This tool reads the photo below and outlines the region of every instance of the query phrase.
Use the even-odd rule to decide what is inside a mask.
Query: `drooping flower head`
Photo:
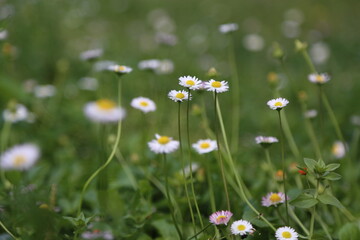
[[[129,73],[132,71],[132,68],[124,65],[112,65],[108,66],[107,70],[117,73],[119,75],[121,75]]]
[[[284,203],[285,201],[285,194],[281,192],[276,193],[272,192],[271,192],[266,195],[266,196],[262,198],[262,206],[268,207],[273,205],[276,206],[278,205],[276,204]]]
[[[108,123],[112,122],[116,122],[123,119],[124,118],[126,114],[124,109],[116,105],[116,103],[111,100],[107,99],[101,99],[94,102],[90,102],[85,105],[84,110],[85,115],[91,120],[95,122]]]
[[[293,228],[285,226],[286,227],[281,227],[276,230],[275,237],[276,235],[277,240],[298,240],[298,234]]]
[[[137,97],[139,98],[134,98],[131,102],[131,106],[134,108],[138,109],[145,113],[151,112],[156,110],[156,106],[154,102],[151,99],[143,97]]]
[[[330,76],[326,73],[317,74],[319,73],[313,73],[308,76],[309,81],[316,84],[324,84],[329,81],[330,81]]]
[[[193,76],[183,76],[179,78],[179,85],[183,86],[184,87],[188,88],[192,90],[198,90],[200,87],[201,82],[197,77]]]
[[[1,155],[0,159],[0,166],[5,170],[26,170],[30,168],[35,164],[38,159],[40,155],[40,151],[38,147],[36,145],[32,144],[24,144],[20,145],[17,145],[6,151]]]
[[[158,154],[165,153],[167,154],[173,152],[177,150],[179,146],[179,141],[176,141],[174,140],[170,137],[166,136],[162,136],[158,134],[155,134],[155,139],[147,143],[151,151]]]
[[[205,87],[207,90],[208,91],[212,91],[218,93],[220,93],[228,91],[229,88],[228,83],[227,81],[217,81],[212,79],[207,82],[205,82]]]
[[[277,143],[278,141],[279,140],[275,137],[269,136],[257,136],[255,139],[256,143],[261,145],[262,147],[266,148],[270,146],[274,143]]]
[[[218,211],[210,215],[209,219],[211,224],[212,222],[215,225],[220,225],[222,224],[227,225],[227,224],[232,216],[233,214],[229,211],[225,211],[221,210],[223,211]]]
[[[238,31],[238,24],[234,23],[226,23],[228,24],[223,24],[219,26],[219,31],[224,34],[236,31],[237,29]]]
[[[197,143],[192,144],[192,147],[200,154],[208,153],[213,151],[217,149],[217,142],[214,140],[207,139],[203,140],[202,139],[196,142]]]
[[[237,235],[247,235],[253,233],[255,230],[250,222],[249,222],[245,220],[236,220],[238,221],[234,221],[231,226],[231,230],[232,234]]]
[[[278,98],[270,100],[267,103],[267,105],[271,108],[269,109],[276,110],[280,110],[286,106],[289,102],[287,99],[283,98]]]
[[[176,102],[182,102],[186,100],[189,100],[189,96],[187,91],[183,90],[178,91],[174,90],[172,90],[168,93],[168,97],[172,100]],[[191,101],[191,97],[190,95],[190,99]]]

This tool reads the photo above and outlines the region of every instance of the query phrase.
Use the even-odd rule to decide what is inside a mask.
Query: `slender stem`
[[[197,201],[197,198],[195,193],[193,175],[192,165],[191,150],[190,134],[189,127],[189,117],[190,103],[191,91],[189,87],[188,89],[188,93],[187,110],[186,115],[187,113],[186,119],[187,137],[188,148],[189,154],[189,158],[190,176],[190,181],[191,189],[194,200],[195,206],[197,213],[201,226],[202,227],[204,226],[202,218]]]
[[[230,211],[231,207],[230,206],[230,202],[229,198],[227,185],[225,177],[223,162],[221,154],[221,151],[219,139],[218,126],[217,116],[218,112],[217,103],[217,93],[215,90],[214,95],[214,100],[215,118],[215,129],[217,145],[219,162],[220,162],[220,169],[223,183],[224,187],[225,194],[227,205],[228,210]]]
[[[166,155],[164,152],[163,157],[164,164],[165,182],[165,186],[166,194],[168,202],[168,203],[170,210],[172,219],[174,223],[175,227],[180,239],[183,239],[183,237],[179,227],[176,220],[174,213],[174,211],[172,203],[169,192],[168,175],[167,162]]]
[[[325,233],[329,240],[333,240],[332,239],[330,232],[329,234],[328,227],[325,222],[324,222],[319,214],[315,214],[315,217],[316,219],[319,223],[323,229]]]
[[[274,181],[275,179],[275,170],[271,161],[269,150],[270,149],[266,148],[264,149],[265,153],[267,162],[269,166],[270,174],[271,177]]]
[[[6,121],[5,120],[4,125],[1,131],[1,136],[0,134],[1,140],[0,151],[2,154],[5,150],[8,144],[10,134],[11,130],[12,123],[10,121]],[[5,173],[3,169],[0,169],[0,176],[5,188],[5,189],[9,189],[12,187],[12,183],[6,178]]]
[[[305,50],[302,51],[303,55],[303,56],[305,60],[308,65],[309,68],[312,73],[317,73],[317,72],[313,63],[312,62],[310,57],[307,51]]]
[[[319,131],[320,145],[320,149],[323,149],[324,141],[325,138],[323,130],[323,115],[322,92],[322,85],[320,84],[318,84],[318,95],[319,113]]]
[[[314,223],[316,212],[316,204],[312,209],[312,213],[310,221],[310,225],[309,240],[311,240],[313,235],[314,229]],[[320,182],[318,178],[317,180],[316,187],[316,189],[314,197],[316,199],[318,195],[319,186]]]
[[[17,240],[18,238],[15,237],[11,232],[2,222],[3,221],[0,221],[0,225],[13,239]]]
[[[304,226],[302,222],[297,216],[291,207],[290,209],[289,207],[289,213],[295,222],[299,225],[306,235],[309,235],[309,233],[308,229]]]
[[[281,135],[281,141],[280,139],[281,145],[282,165],[283,169],[283,182],[285,197],[285,204],[287,224],[289,224],[289,220],[288,203],[288,199],[286,181],[286,167],[284,153],[284,136],[282,124],[281,115],[281,108],[280,110],[276,110],[278,111],[279,123]]]
[[[211,223],[206,226],[200,231],[193,236],[187,239],[189,240],[195,238],[203,232],[212,225]]]
[[[191,218],[194,230],[195,233],[196,231],[196,227],[194,215],[193,211],[192,206],[189,195],[187,183],[185,171],[185,163],[183,155],[182,141],[181,134],[181,117],[180,119],[181,113],[181,102],[179,102],[178,105],[178,129],[179,141],[180,155],[182,167],[182,171],[184,180],[184,184],[185,192],[188,204],[190,211]]]
[[[281,210],[280,212],[279,207],[275,207],[276,211],[280,218],[283,222],[285,224],[287,224],[285,219],[281,213]]]

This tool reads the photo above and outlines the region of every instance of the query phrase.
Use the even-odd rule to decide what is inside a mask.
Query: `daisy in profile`
[[[286,227],[281,227],[276,230],[275,237],[276,235],[277,240],[298,240],[298,234],[293,228],[285,226]]]
[[[188,88],[192,90],[198,90],[200,87],[201,81],[197,77],[193,76],[184,76],[179,78],[179,84],[184,87]]]
[[[103,52],[103,49],[93,49],[85,51],[80,54],[80,59],[84,61],[89,61],[94,60],[102,56]]]
[[[233,222],[231,226],[231,230],[232,234],[237,235],[247,235],[253,233],[255,230],[250,222],[249,222],[245,220],[240,220]]]
[[[205,82],[205,87],[207,90],[208,91],[212,91],[218,93],[220,93],[228,91],[229,88],[228,83],[227,81],[216,81],[212,79],[207,82]]]
[[[229,211],[225,211],[221,210],[223,211],[218,211],[210,215],[209,219],[212,224],[216,225],[220,225],[222,224],[227,225],[227,224],[232,216],[233,214]]]
[[[120,75],[126,74],[132,72],[132,68],[124,65],[120,65],[114,64],[116,65],[112,65],[108,66],[107,70],[114,72]]]
[[[266,195],[266,196],[262,198],[262,206],[268,207],[273,205],[276,206],[278,205],[276,204],[284,203],[285,201],[285,194],[281,192],[275,193],[271,192]]]
[[[172,100],[176,102],[181,102],[185,100],[189,100],[189,95],[187,91],[183,90],[178,91],[174,90],[172,90],[168,93],[168,97]],[[190,98],[191,100],[191,95]]]
[[[277,138],[276,137],[268,136],[257,136],[255,139],[256,143],[261,145],[262,147],[266,148],[270,146],[274,143],[275,143],[279,142]]]
[[[143,112],[145,113],[152,112],[156,110],[156,106],[154,102],[151,99],[143,97],[136,97],[138,98],[134,98],[131,102],[131,106],[134,108],[138,109]]]
[[[112,122],[116,122],[123,119],[125,116],[125,110],[122,108],[116,105],[116,103],[111,100],[107,99],[101,99],[99,100],[94,102],[90,102],[85,105],[84,110],[85,115],[91,120],[95,122],[108,123]]]
[[[330,76],[326,73],[317,74],[319,73],[313,73],[308,76],[309,81],[316,84],[324,84],[329,81],[330,81]]]
[[[287,99],[283,98],[278,98],[270,100],[267,103],[267,105],[271,108],[269,109],[276,110],[280,110],[286,106],[289,102]]]
[[[11,122],[13,123],[26,120],[28,118],[29,114],[29,113],[26,107],[23,105],[22,104],[10,103],[9,106],[9,108],[4,110],[3,113],[3,117],[6,122]]]
[[[237,29],[238,31],[238,24],[234,23],[226,23],[228,24],[223,24],[219,26],[219,31],[224,34],[236,31]]]
[[[332,146],[331,151],[332,154],[335,158],[339,159],[343,158],[346,154],[346,149],[343,143],[344,142],[338,141],[336,141]]]
[[[156,139],[153,140],[147,143],[151,151],[158,154],[165,153],[167,154],[173,152],[177,150],[179,146],[179,141],[176,141],[174,140],[170,137],[166,136],[162,136],[158,134],[155,134]]]
[[[2,169],[7,170],[26,170],[30,168],[35,164],[38,159],[40,155],[40,151],[38,147],[36,145],[32,144],[23,144],[21,145],[17,145],[6,151],[1,155],[0,160],[0,165]]]
[[[200,140],[193,144],[192,145],[193,148],[200,154],[208,153],[213,151],[217,149],[217,142],[214,140],[206,139],[204,140]]]

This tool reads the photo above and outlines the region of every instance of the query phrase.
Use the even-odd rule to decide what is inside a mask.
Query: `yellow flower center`
[[[13,162],[14,166],[18,167],[23,165],[24,164],[26,160],[24,156],[20,155],[16,156]]]
[[[292,237],[291,233],[287,231],[285,231],[282,233],[282,237],[289,239]]]
[[[274,105],[278,107],[279,107],[283,106],[282,102],[276,102]]]
[[[281,201],[281,198],[278,194],[274,193],[269,197],[271,198],[269,198],[271,202],[277,202]]]
[[[149,105],[148,102],[144,101],[141,101],[140,104],[141,106],[145,107]]]
[[[211,86],[215,88],[220,88],[222,86],[221,82],[217,81],[213,81],[215,82],[212,82]]]
[[[210,146],[210,144],[206,142],[200,144],[200,148],[205,149],[209,148]]]
[[[109,110],[115,108],[116,104],[116,103],[110,100],[106,99],[101,99],[96,102],[96,103],[98,107],[102,110]]]
[[[320,83],[324,82],[324,77],[320,75],[317,75],[316,77],[316,81]]]
[[[239,231],[244,231],[246,229],[245,225],[238,225],[237,228]]]
[[[164,145],[170,142],[170,138],[166,136],[161,136],[161,137],[157,139],[158,143],[162,144],[163,145]]]
[[[222,215],[218,216],[216,219],[216,221],[219,222],[222,220],[228,218],[226,216]]]
[[[186,85],[194,86],[195,84],[196,83],[192,80],[187,80],[186,83]]]
[[[124,66],[118,66],[117,71],[120,71],[121,72],[126,70],[126,67]]]
[[[175,97],[179,99],[182,99],[186,96],[182,93],[180,92],[176,94]]]

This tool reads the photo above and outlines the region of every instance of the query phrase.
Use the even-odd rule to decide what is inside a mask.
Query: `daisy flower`
[[[140,110],[145,113],[151,112],[156,110],[156,106],[154,102],[151,99],[143,97],[136,97],[138,98],[134,98],[131,102],[131,105],[132,107]]]
[[[193,148],[200,154],[208,153],[213,151],[217,149],[217,142],[214,140],[206,139],[204,140],[200,140],[193,144],[192,145]]]
[[[201,82],[197,77],[193,76],[184,76],[179,78],[179,84],[184,87],[188,88],[192,90],[196,90],[199,89]]]
[[[212,79],[207,82],[205,82],[205,88],[209,91],[213,91],[217,93],[220,93],[228,91],[229,88],[228,83],[227,81],[216,81]]]
[[[85,105],[84,110],[85,115],[91,120],[95,122],[109,123],[110,122],[116,122],[123,119],[125,116],[125,110],[122,108],[117,106],[116,103],[111,100],[105,99],[101,99],[99,100],[94,102],[90,102]]]
[[[288,104],[290,102],[287,99],[283,98],[278,98],[270,100],[267,103],[268,106],[273,110],[280,110]]]
[[[277,240],[298,240],[298,234],[293,228],[285,226],[286,227],[281,227],[276,230],[275,237],[276,235]]]
[[[6,170],[26,170],[32,167],[38,159],[40,155],[40,151],[38,147],[36,145],[32,144],[23,144],[21,145],[17,145],[6,151],[1,155],[0,160],[0,167]]]
[[[143,60],[138,63],[138,68],[141,70],[153,70],[157,69],[160,65],[160,60],[156,59],[151,59],[147,60]]]
[[[102,56],[103,52],[103,49],[93,49],[85,51],[80,54],[80,59],[86,61],[88,61],[96,59]]]
[[[277,204],[286,202],[285,201],[285,194],[281,192],[275,193],[271,192],[266,195],[266,196],[262,198],[262,206],[264,206],[268,207],[272,205],[278,206],[277,205]]]
[[[245,235],[253,233],[255,229],[253,227],[251,223],[245,220],[240,220],[233,222],[231,226],[231,230],[232,234],[237,235]]]
[[[181,102],[185,100],[189,100],[188,92],[184,90],[176,91],[177,90],[172,90],[168,93],[168,97],[172,100],[176,102]],[[191,100],[191,95],[190,98]]]
[[[323,84],[329,81],[330,81],[330,76],[326,73],[316,74],[318,73],[313,73],[308,76],[309,81],[316,84]]]
[[[233,214],[229,211],[225,211],[221,210],[223,211],[218,211],[210,215],[209,219],[211,224],[212,222],[215,225],[219,225],[223,224],[227,225],[230,219]]]
[[[238,30],[238,24],[234,23],[226,23],[228,24],[223,24],[219,26],[219,31],[224,34]]]
[[[344,157],[346,153],[346,149],[344,145],[341,141],[337,141],[332,145],[331,152],[332,154],[335,158],[340,159]]]
[[[268,136],[257,136],[255,139],[256,143],[261,145],[262,147],[266,148],[272,145],[272,143],[276,143],[279,142],[277,138],[276,137]]]
[[[39,86],[35,86],[33,92],[34,90],[34,95],[38,98],[48,98],[54,96],[56,94],[56,90],[55,86],[51,85],[37,85]]]
[[[318,113],[317,110],[313,109],[309,110],[304,113],[304,117],[307,118],[311,119],[316,117]]]
[[[167,154],[173,152],[177,150],[179,146],[179,141],[172,140],[172,138],[167,136],[161,136],[157,134],[155,134],[156,139],[153,140],[147,143],[151,151],[158,154],[165,153]]]
[[[112,65],[108,66],[107,70],[114,72],[120,75],[130,73],[132,70],[132,68],[127,66],[121,65],[120,65],[114,64],[116,65]]]
[[[27,109],[24,105],[20,104],[15,104],[15,106],[4,110],[3,113],[3,117],[5,121],[14,123],[17,122],[21,121],[26,120],[29,114]]]

